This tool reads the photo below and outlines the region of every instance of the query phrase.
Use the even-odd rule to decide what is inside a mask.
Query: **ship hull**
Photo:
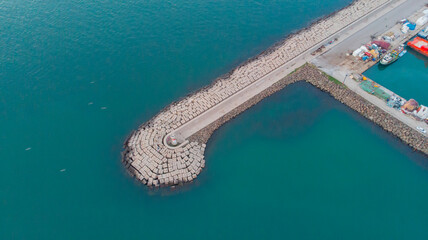
[[[417,37],[411,41],[407,43],[407,45],[419,53],[427,57],[428,57],[428,40],[422,39],[424,38]]]

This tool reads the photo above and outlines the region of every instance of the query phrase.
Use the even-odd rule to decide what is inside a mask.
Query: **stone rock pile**
[[[133,133],[125,143],[123,155],[123,162],[130,173],[146,185],[153,187],[174,185],[191,181],[199,174],[205,165],[204,154],[206,138],[202,137],[216,127],[214,123],[188,139],[189,143],[173,149],[167,147],[162,143],[165,136],[184,124],[267,74],[317,44],[325,40],[341,29],[362,17],[377,7],[390,0],[358,0],[342,10],[319,21],[291,36],[267,51],[241,65],[232,71],[228,75],[218,79],[211,85],[167,107],[160,113]],[[242,105],[215,122],[221,124],[229,119],[229,115],[237,114],[248,107]],[[255,98],[253,102],[271,94],[264,91]],[[271,89],[276,89],[280,85],[276,84]]]

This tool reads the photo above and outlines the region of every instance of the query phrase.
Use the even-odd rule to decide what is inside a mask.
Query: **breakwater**
[[[206,143],[213,132],[223,124],[245,110],[261,101],[265,98],[282,89],[288,85],[300,81],[305,81],[323,91],[328,93],[337,100],[346,105],[368,119],[402,140],[403,142],[411,147],[428,155],[428,147],[427,138],[405,124],[385,112],[342,84],[341,83],[330,80],[328,76],[311,64],[306,64],[295,72],[286,77],[251,99],[244,104],[238,107],[233,111],[227,114],[222,118],[214,122],[189,138],[193,141],[202,143]]]
[[[428,155],[428,147],[426,138],[422,135],[369,102],[351,90],[342,85],[329,80],[329,77],[312,65],[306,64],[295,72],[284,78],[270,87],[246,102],[188,138],[189,143],[182,147],[175,150],[165,150],[158,154],[153,151],[151,158],[146,158],[143,166],[137,165],[141,169],[137,172],[136,165],[133,149],[126,147],[123,160],[130,172],[144,183],[150,186],[167,186],[192,181],[201,171],[205,164],[203,153],[207,142],[211,135],[218,127],[263,99],[290,84],[300,81],[306,81],[323,91],[327,92],[336,99],[359,113],[368,119],[399,138],[405,143],[413,148],[422,152]],[[128,145],[135,146],[135,141],[142,136],[137,130],[127,142]],[[155,174],[155,171],[159,172],[161,168],[170,172]],[[146,128],[152,124],[149,122],[147,126],[141,126]],[[158,165],[151,164],[152,159]],[[145,176],[149,176],[148,180],[144,179]],[[138,150],[143,152],[143,147]],[[145,154],[150,156],[150,152]]]
[[[321,79],[323,75],[318,71],[317,77],[303,76],[301,70],[275,83],[267,89],[263,89],[248,101],[235,107],[230,111],[224,111],[220,117],[209,117],[209,123],[186,131],[176,131],[191,121],[199,120],[201,115],[211,109],[217,107],[226,100],[231,98],[251,84],[263,81],[263,77],[285,64],[309,49],[370,12],[388,1],[375,1],[361,0],[355,2],[346,8],[320,21],[292,36],[255,58],[238,67],[226,76],[218,79],[211,85],[169,106],[151,120],[141,126],[137,131],[133,132],[126,142],[123,157],[123,162],[131,174],[148,186],[168,186],[191,181],[196,178],[205,165],[204,154],[206,140],[216,128],[231,118],[272,93],[295,81],[306,80],[321,88],[322,84],[318,84],[316,78]],[[403,137],[402,139],[423,152],[424,139],[420,142],[418,137],[412,138]],[[177,146],[169,145],[168,140],[172,133],[177,134]],[[314,74],[315,69],[305,66],[303,69]],[[345,89],[330,90],[335,98],[334,91]],[[390,125],[384,129],[394,129]],[[408,135],[412,135],[416,134],[410,131]]]

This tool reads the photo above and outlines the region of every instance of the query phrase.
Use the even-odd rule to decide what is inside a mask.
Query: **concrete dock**
[[[331,94],[344,103],[363,114],[366,104],[375,109],[379,103],[375,101],[369,103],[364,100],[367,96],[359,95],[349,91],[354,86],[348,88],[339,87],[332,83],[320,72],[312,67],[305,66],[306,75],[298,70],[295,74],[291,74],[295,69],[325,54],[331,54],[333,49],[365,30],[372,23],[379,21],[385,16],[394,15],[395,11],[402,8],[413,7],[421,1],[413,0],[358,0],[340,11],[313,24],[309,27],[289,37],[279,44],[233,70],[228,75],[218,79],[212,84],[178,102],[172,104],[131,134],[125,145],[125,150],[123,156],[123,162],[130,173],[143,183],[149,186],[169,186],[191,181],[196,178],[205,166],[204,153],[206,140],[199,140],[195,136],[209,128],[208,135],[217,127],[229,119],[232,115],[237,114],[281,87],[296,81],[305,80]],[[384,126],[385,129],[394,133],[414,147],[422,151],[426,150],[426,138],[406,125],[404,127],[407,136],[399,134],[400,128]],[[334,43],[328,45],[314,55],[315,51],[333,39]],[[178,144],[171,144],[170,138],[176,138]],[[396,117],[391,114],[382,118]],[[359,104],[347,102],[352,99]],[[366,116],[374,121],[373,115]],[[388,120],[395,123],[395,118]],[[383,125],[379,120],[378,125]],[[340,95],[335,94],[340,91]]]
[[[426,129],[427,125],[423,121],[418,121],[404,114],[398,110],[387,106],[384,101],[366,92],[359,87],[359,82],[352,80],[348,76],[354,73],[361,74],[376,63],[372,62],[364,62],[352,56],[346,56],[345,54],[351,52],[363,44],[371,41],[372,36],[381,35],[386,32],[398,32],[402,35],[392,43],[391,48],[394,48],[408,40],[416,34],[419,30],[424,28],[427,24],[423,26],[419,26],[413,31],[403,35],[400,31],[401,24],[395,24],[401,19],[407,18],[412,21],[416,21],[419,17],[423,16],[422,11],[428,8],[423,1],[417,0],[409,0],[403,2],[400,6],[394,9],[375,21],[369,24],[364,28],[346,39],[342,41],[333,48],[314,58],[311,62],[324,72],[342,81],[347,78],[344,82],[349,88],[380,108],[415,130],[419,127]]]

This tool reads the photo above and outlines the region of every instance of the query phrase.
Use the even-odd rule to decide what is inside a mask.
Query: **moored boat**
[[[380,64],[384,65],[388,65],[394,62],[403,55],[404,55],[405,51],[403,54],[404,49],[404,45],[400,45],[399,47],[388,53],[381,59]]]
[[[418,52],[427,57],[428,57],[428,40],[423,39],[419,37],[417,37],[410,41],[407,44],[407,45]]]
[[[417,35],[422,38],[425,39],[427,39],[428,37],[428,25],[426,28],[420,31]]]

